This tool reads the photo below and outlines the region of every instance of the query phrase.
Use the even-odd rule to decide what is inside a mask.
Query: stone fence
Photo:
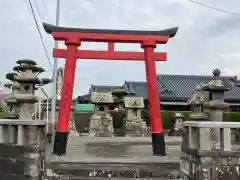
[[[0,119],[0,180],[38,180],[42,179],[44,175],[45,139],[45,122],[40,120],[31,121],[27,120]]]
[[[191,180],[229,180],[227,179],[236,180],[240,180],[240,175],[239,171],[240,169],[240,152],[239,145],[232,139],[231,130],[232,129],[240,128],[240,123],[236,122],[211,122],[187,121],[183,123],[184,128],[182,147],[183,156],[181,158],[181,171],[184,175],[184,179]]]

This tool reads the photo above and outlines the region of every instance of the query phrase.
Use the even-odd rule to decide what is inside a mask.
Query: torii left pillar
[[[178,28],[174,28],[158,31],[139,31],[117,30],[82,29],[61,27],[58,27],[44,23],[44,28],[46,32],[52,35],[55,40],[64,40],[68,49],[54,49],[54,57],[65,58],[66,60],[64,72],[64,77],[60,105],[59,118],[57,122],[54,146],[53,150],[56,155],[64,155],[66,152],[69,127],[69,123],[71,108],[75,74],[76,68],[76,62],[78,58],[82,59],[125,60],[136,60],[145,61],[148,96],[150,116],[152,135],[152,139],[153,155],[166,155],[165,146],[164,132],[160,108],[160,102],[158,86],[156,72],[155,61],[166,61],[166,53],[154,52],[154,50],[157,44],[166,44],[170,38],[175,36]],[[114,43],[139,43],[144,50],[144,52],[134,52],[114,51]],[[108,51],[80,50],[78,48],[83,41],[92,42],[104,42],[108,43]]]

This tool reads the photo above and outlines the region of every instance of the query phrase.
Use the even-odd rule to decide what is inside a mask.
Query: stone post
[[[206,121],[208,118],[206,113],[204,111],[203,113],[203,108],[204,98],[205,96],[199,84],[198,84],[195,89],[193,93],[191,98],[190,98],[188,102],[191,106],[192,108],[192,112],[190,113],[189,120],[194,121]]]
[[[205,102],[204,105],[208,110],[209,108],[208,116],[210,121],[216,122],[220,121],[220,123],[223,119],[223,113],[224,111],[229,109],[229,104],[224,102],[224,92],[227,91],[231,90],[232,86],[232,85],[225,82],[221,79],[220,75],[221,73],[219,69],[215,69],[213,72],[214,78],[207,84],[203,85],[202,89],[205,91],[209,92],[209,102]],[[213,129],[212,134],[213,141],[217,142],[216,143],[216,148],[218,148],[220,137],[219,129]],[[231,134],[230,132],[225,134],[229,134],[229,140],[231,135]]]

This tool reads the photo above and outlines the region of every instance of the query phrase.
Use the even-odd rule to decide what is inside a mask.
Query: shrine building
[[[214,78],[211,76],[186,75],[172,75],[162,74],[157,76],[159,90],[160,100],[161,109],[168,110],[175,110],[186,111],[190,110],[190,105],[187,103],[192,94],[197,84],[207,83]],[[88,94],[82,95],[77,97],[77,103],[86,104],[90,103],[90,96],[91,92],[110,92],[114,89],[122,89],[131,93],[132,94],[143,97],[145,101],[145,105],[147,105],[147,87],[146,82],[125,81],[123,85],[119,86],[105,85],[91,85],[90,89]],[[240,80],[233,76],[221,76],[222,80],[227,83],[229,83],[233,86],[231,90],[226,92],[225,95],[224,100],[229,103],[232,111],[236,112],[240,112]],[[203,92],[206,96],[207,101],[207,92]]]

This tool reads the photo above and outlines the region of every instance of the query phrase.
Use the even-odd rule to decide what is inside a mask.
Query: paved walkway
[[[68,142],[68,146],[66,155],[61,157],[57,156],[52,156],[47,159],[54,163],[179,163],[181,152],[180,146],[181,142],[181,138],[177,137],[166,137],[166,145],[167,155],[162,157],[152,155],[151,137],[111,137],[113,138],[105,137],[96,137],[92,138],[83,136],[83,137],[79,136],[77,137],[72,137]]]

